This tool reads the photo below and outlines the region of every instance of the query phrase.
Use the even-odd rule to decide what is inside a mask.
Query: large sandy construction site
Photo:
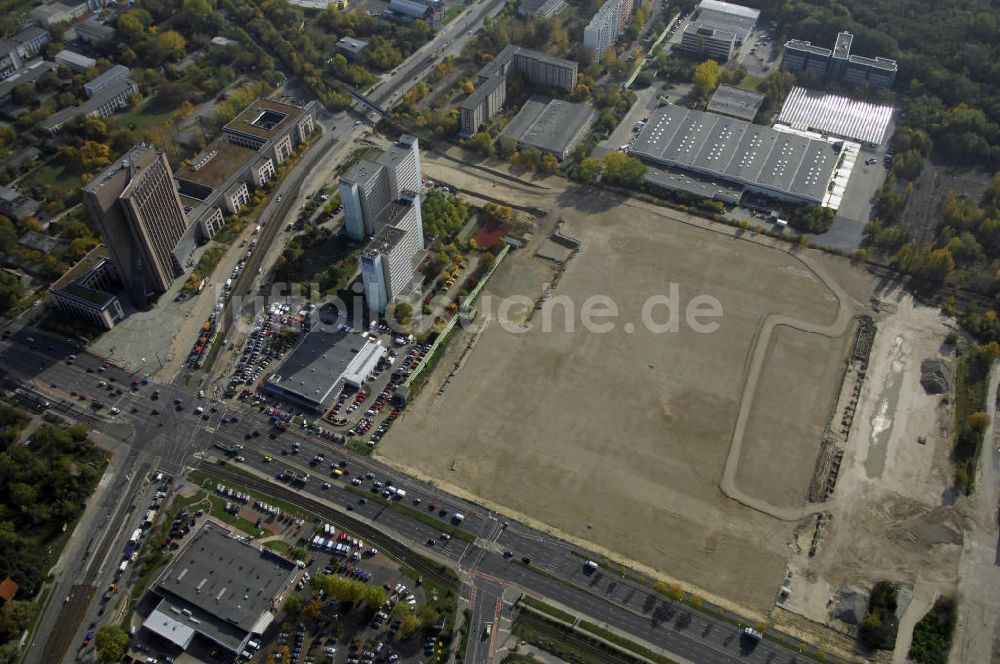
[[[699,221],[676,211],[567,185],[558,178],[525,182],[432,155],[423,162],[428,176],[457,188],[473,201],[510,200],[543,214],[528,245],[512,253],[488,286],[492,302],[481,302],[480,330],[458,332],[425,387],[376,452],[385,460],[621,561],[676,580],[845,656],[854,653],[853,626],[843,621],[844,596],[856,603],[878,579],[901,583],[901,629],[894,661],[905,662],[912,626],[942,593],[959,597],[960,615],[954,661],[988,661],[1000,612],[1000,579],[995,578],[996,501],[1000,461],[983,465],[975,498],[956,497],[951,489],[952,384],[932,395],[921,386],[922,366],[931,360],[953,373],[955,352],[943,342],[954,322],[843,260]],[[716,332],[698,335],[682,322],[677,332],[651,333],[639,315],[648,297],[668,293],[671,282],[679,286],[681,310],[696,295],[714,296],[724,309]],[[612,332],[590,333],[580,325],[582,303],[592,295],[608,295],[619,308]],[[542,330],[544,306],[562,299],[575,303],[574,329],[568,332],[559,306],[550,331]],[[498,310],[498,301],[516,294],[542,303],[535,313]],[[527,316],[530,329],[519,334],[509,331]]]
[[[455,362],[445,358],[431,383],[379,449],[392,462],[409,467],[552,528],[602,547],[617,559],[629,559],[756,610],[767,609],[781,583],[787,549],[797,519],[775,519],[724,496],[720,487],[754,350],[760,347],[765,360],[749,404],[742,447],[735,464],[735,490],[781,508],[802,508],[816,462],[822,430],[832,415],[845,353],[853,338],[854,298],[829,288],[800,258],[784,250],[672,221],[640,205],[609,205],[605,199],[574,199],[574,207],[555,211],[565,219],[561,232],[579,241],[579,251],[562,266],[535,255],[540,247],[545,253],[544,227],[535,243],[515,253],[490,285],[493,307],[483,301],[486,326],[480,336],[466,331],[449,348],[455,357],[473,340],[474,346],[442,390],[439,386]],[[671,282],[679,286],[681,308],[702,293],[716,298],[724,310],[716,332],[700,335],[682,323],[678,332],[653,333],[642,324],[641,312],[648,297],[669,293]],[[498,300],[509,295],[537,296],[559,274],[552,297],[565,296],[576,306],[575,330],[567,331],[560,306],[550,333],[542,330],[542,311],[531,317],[532,329],[522,334],[510,333],[496,320]],[[610,296],[620,311],[613,331],[604,334],[583,330],[579,308],[592,295]],[[765,323],[779,314],[788,319],[772,328]],[[856,280],[853,288],[862,299],[864,284]],[[792,326],[799,320],[819,332]],[[516,307],[505,318],[517,318]]]

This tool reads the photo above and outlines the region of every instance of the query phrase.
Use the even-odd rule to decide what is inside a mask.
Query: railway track
[[[198,466],[205,472],[225,481],[229,481],[297,505],[308,511],[372,544],[394,559],[411,567],[424,577],[446,588],[452,587],[456,581],[455,576],[447,574],[447,568],[421,556],[375,527],[333,509],[309,496],[279,484],[241,473],[235,472],[217,464],[202,463]]]
[[[601,644],[567,625],[559,625],[527,611],[522,611],[517,619],[523,626],[537,633],[545,639],[556,642],[585,656],[589,659],[610,664],[647,664],[648,660],[627,653],[613,646]],[[542,645],[535,643],[538,647],[545,649]]]

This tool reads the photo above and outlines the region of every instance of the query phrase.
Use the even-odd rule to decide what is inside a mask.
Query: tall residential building
[[[413,281],[414,263],[424,246],[420,200],[422,181],[418,139],[404,135],[376,160],[359,162],[343,178],[340,185],[341,198],[345,211],[345,226],[349,237],[358,240],[371,238],[359,257],[366,301],[370,309],[383,313],[390,303],[409,290]]]
[[[817,46],[808,41],[792,40],[786,42],[782,57],[782,68],[787,71],[807,74],[846,84],[866,82],[873,88],[889,88],[893,83],[898,68],[895,60],[879,57],[871,58],[850,53],[854,36],[848,32],[842,32],[838,34],[833,50]]]
[[[361,160],[345,174],[340,183],[341,200],[345,210],[345,226],[348,236],[357,241],[376,235],[385,225],[385,211],[393,203],[402,199],[416,199],[421,187],[421,171],[418,139],[408,135],[404,135],[375,161]],[[422,233],[419,246],[423,247]]]
[[[460,104],[460,123],[462,136],[471,136],[485,123],[503,108],[506,98],[506,77],[511,73],[516,73],[529,82],[542,87],[558,89],[568,93],[575,89],[578,69],[578,63],[514,45],[508,45],[490,62],[476,74],[476,90]]]
[[[118,273],[133,302],[140,306],[146,304],[151,296],[166,291],[173,280],[183,273],[183,266],[196,245],[176,189],[172,172],[165,154],[146,144],[138,144],[83,187],[84,204],[94,220],[109,251]]]
[[[595,62],[600,62],[608,48],[613,47],[624,30],[624,25],[627,21],[627,15],[622,14],[625,8],[625,0],[607,0],[594,16],[584,30],[583,44],[593,56]]]

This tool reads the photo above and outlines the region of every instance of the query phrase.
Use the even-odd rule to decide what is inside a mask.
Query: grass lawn
[[[74,191],[80,187],[80,176],[62,164],[57,162],[43,165],[27,176],[28,186],[34,186],[39,185],[49,187],[54,190],[66,192]]]
[[[166,124],[175,114],[177,109],[163,109],[157,104],[154,96],[146,99],[136,107],[128,112],[118,116],[118,120],[127,126],[135,125],[135,129],[140,131],[155,126]]]
[[[256,528],[253,522],[228,512],[225,509],[227,502],[224,498],[214,494],[209,497],[211,504],[211,515],[253,537],[257,537],[261,535],[263,531]]]
[[[292,514],[299,518],[305,518],[309,516],[301,509],[291,504],[263,493],[229,482],[224,482],[201,470],[195,470],[188,474],[189,481],[205,488],[210,492],[214,494],[216,484],[222,483],[236,491],[249,494],[255,499],[262,501],[279,508],[284,512]],[[230,464],[228,467],[242,473],[238,467]]]
[[[447,9],[445,13],[445,23],[449,23],[456,17],[465,9],[465,5],[456,5]]]
[[[750,90],[757,90],[765,78],[750,75],[746,75],[741,81],[738,86],[740,88]]]
[[[571,624],[575,622],[574,616],[566,612],[538,600],[532,597],[525,595],[521,601],[528,606],[547,614],[560,621]]]
[[[287,555],[291,551],[292,547],[290,543],[280,540],[272,540],[264,543],[264,546],[274,551],[283,555]]]

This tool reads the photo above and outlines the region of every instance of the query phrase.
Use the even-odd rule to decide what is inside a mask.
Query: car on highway
[[[273,457],[269,455],[265,455],[263,458],[263,462],[268,463],[273,462]]]

